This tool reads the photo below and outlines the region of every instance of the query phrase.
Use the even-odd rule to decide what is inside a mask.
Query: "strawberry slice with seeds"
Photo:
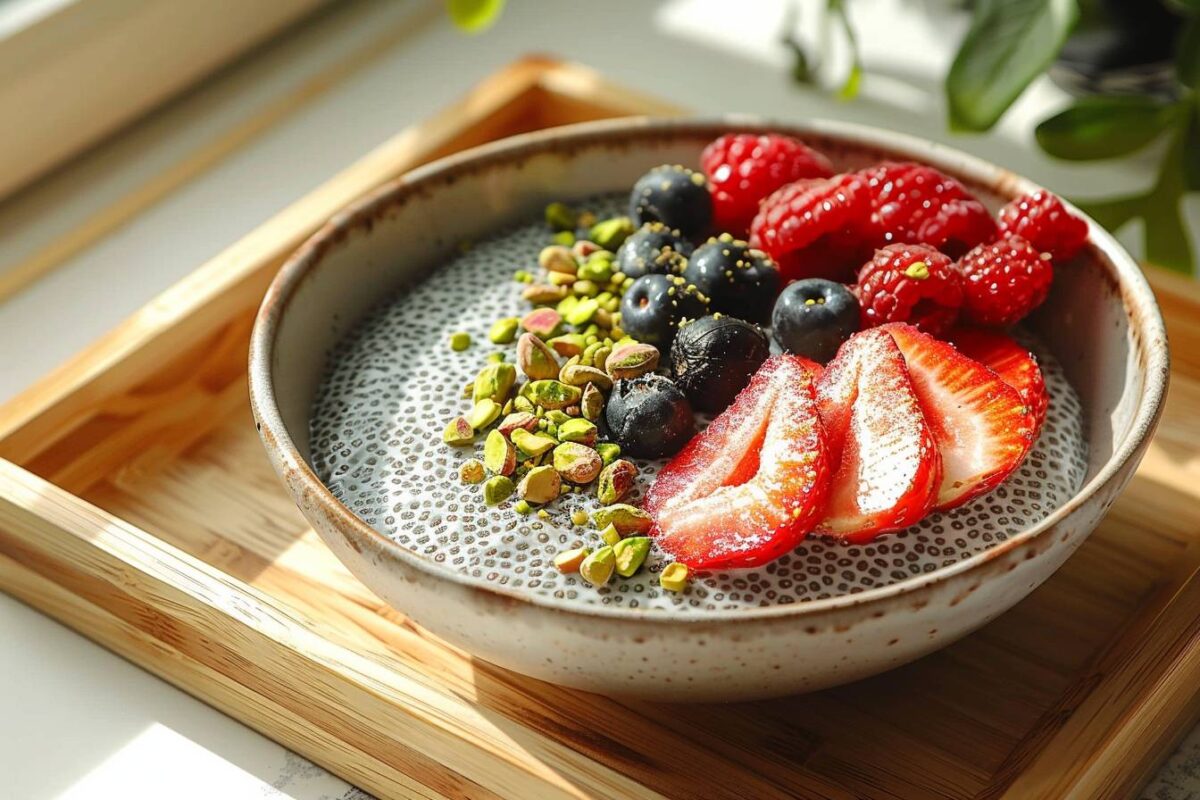
[[[993,488],[1006,478],[1023,460],[1033,441],[1034,420],[1026,404],[1017,391],[985,365],[965,355],[953,346],[905,324],[890,324],[881,327],[895,340],[906,361],[914,388],[941,455],[943,472],[935,503],[937,509],[953,508]]]
[[[991,329],[960,327],[951,331],[947,338],[965,355],[982,363],[991,369],[1006,383],[1018,392],[1033,416],[1035,430],[1034,439],[1044,420],[1049,403],[1049,399],[1043,375],[1036,358],[1030,351],[1005,334]]]
[[[844,343],[818,384],[818,403],[831,453],[841,453],[831,485],[828,510],[817,530],[854,543],[865,543],[884,533],[900,530],[918,521],[929,511],[941,482],[941,460],[933,434],[925,420],[904,359],[893,338],[881,328],[859,332]]]
[[[829,461],[815,397],[815,365],[799,356],[783,355],[769,358],[730,407],[663,468],[649,492],[644,506],[655,518],[654,533],[663,549],[693,569],[721,569],[750,567],[766,563],[793,549],[822,517],[829,484]]]

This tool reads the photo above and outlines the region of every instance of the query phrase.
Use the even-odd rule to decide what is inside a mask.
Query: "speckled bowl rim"
[[[1099,253],[1098,263],[1111,265],[1111,277],[1129,315],[1145,386],[1126,434],[1117,442],[1109,459],[1075,495],[1040,522],[975,555],[946,567],[861,592],[779,606],[719,610],[699,615],[656,609],[633,609],[561,604],[556,599],[496,586],[485,579],[453,571],[405,547],[366,524],[332,494],[301,455],[282,420],[274,392],[273,371],[276,337],[289,300],[328,250],[364,221],[378,218],[397,200],[459,174],[475,172],[493,162],[514,163],[550,150],[659,137],[715,135],[732,130],[756,132],[781,131],[801,137],[818,136],[887,152],[898,158],[923,162],[1008,198],[1040,188],[1037,184],[991,163],[936,142],[868,126],[829,120],[791,123],[744,115],[673,119],[632,117],[575,124],[513,136],[456,153],[415,169],[369,193],[333,217],[285,261],[266,292],[252,331],[249,362],[249,392],[265,445],[300,481],[300,492],[317,501],[336,526],[371,540],[395,559],[432,576],[509,600],[585,617],[604,617],[650,622],[699,624],[723,621],[815,616],[899,597],[975,571],[1008,552],[1034,542],[1081,507],[1110,481],[1116,480],[1153,431],[1161,412],[1169,379],[1169,356],[1164,322],[1153,293],[1138,264],[1108,232],[1072,205],[1072,211],[1088,219],[1090,247]]]

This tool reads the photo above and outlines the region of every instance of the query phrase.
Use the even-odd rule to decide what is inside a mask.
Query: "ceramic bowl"
[[[705,143],[730,130],[783,131],[807,140],[846,170],[888,159],[923,161],[957,177],[993,208],[1035,186],[1019,176],[946,147],[880,130],[829,122],[796,125],[730,117],[716,121],[632,119],[591,123],[520,136],[464,152],[413,171],[336,216],[287,261],[269,289],[258,314],[250,353],[250,388],[255,418],[268,454],[302,512],[332,550],[364,584],[422,626],[480,658],[528,675],[601,693],[683,701],[748,699],[816,689],[878,673],[947,645],[1006,611],[1052,574],[1095,527],[1136,469],[1159,415],[1169,374],[1164,324],[1147,283],[1134,260],[1094,222],[1086,252],[1058,269],[1051,297],[1027,322],[1060,363],[1081,404],[1087,460],[1081,460],[1081,487],[1036,522],[945,566],[877,581],[871,588],[800,602],[711,611],[571,603],[549,594],[532,594],[480,574],[449,569],[444,560],[396,543],[364,522],[326,488],[314,470],[309,420],[331,351],[382,298],[404,291],[443,264],[459,241],[477,241],[504,225],[536,216],[547,201],[624,191],[648,168],[663,163],[695,164]]]

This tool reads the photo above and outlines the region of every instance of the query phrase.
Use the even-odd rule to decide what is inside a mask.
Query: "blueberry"
[[[682,232],[685,238],[696,240],[706,234],[710,227],[713,213],[711,198],[705,175],[679,166],[664,165],[655,168],[641,177],[631,191],[629,216],[639,225],[656,220]]]
[[[624,453],[641,458],[659,458],[677,453],[695,434],[695,422],[691,405],[681,390],[668,378],[652,373],[630,379],[618,380],[614,385],[605,408],[605,421],[611,435]]]
[[[628,334],[639,341],[657,346],[660,350],[665,351],[670,345],[682,320],[699,318],[707,313],[707,299],[694,286],[688,285],[682,277],[657,274],[652,274],[637,278],[623,296],[620,304],[621,318],[620,327]]]
[[[682,237],[680,233],[659,222],[651,222],[644,225],[626,239],[617,252],[617,268],[628,277],[637,278],[647,274],[666,274],[682,272],[693,249],[692,244]]]
[[[750,321],[764,323],[769,319],[771,305],[779,288],[780,278],[778,267],[767,254],[727,234],[723,234],[696,249],[689,258],[683,274],[686,280],[710,298],[710,309]]]
[[[771,353],[768,338],[758,326],[732,316],[708,316],[683,324],[670,350],[672,374],[675,381],[696,408],[714,414],[725,410]]]
[[[772,316],[772,332],[776,342],[786,351],[804,356],[822,364],[833,358],[842,342],[860,328],[860,313],[858,300],[850,290],[842,284],[824,279],[812,278],[795,282],[786,287],[776,301]]]

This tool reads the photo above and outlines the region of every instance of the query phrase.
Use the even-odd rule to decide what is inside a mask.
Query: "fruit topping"
[[[830,177],[835,173],[829,160],[797,139],[779,134],[725,134],[709,144],[701,154],[701,167],[708,176],[713,200],[715,228],[743,235],[747,232],[763,198],[785,185],[801,179]]]
[[[1084,220],[1070,213],[1056,195],[1043,189],[1017,198],[1004,207],[999,214],[1000,230],[1003,235],[1023,237],[1038,251],[1049,252],[1054,260],[1061,263],[1074,257],[1084,245],[1088,236],[1088,225]]]
[[[679,230],[685,238],[696,240],[708,233],[712,220],[713,208],[707,180],[704,174],[678,165],[662,165],[649,171],[636,182],[630,196],[629,215],[637,225],[656,221]]]
[[[833,358],[841,344],[860,327],[860,309],[857,297],[843,284],[819,278],[809,278],[789,284],[776,300],[771,319],[773,337],[783,350],[800,355],[822,364]]]
[[[779,266],[783,283],[809,277],[819,277],[839,280],[848,278],[852,270],[870,255],[872,244],[855,229],[870,213],[870,199],[865,190],[864,181],[856,175],[840,175],[831,178],[803,180],[785,186],[763,200],[759,212],[752,222],[750,244],[766,252]]]
[[[919,521],[931,507],[941,483],[941,460],[932,431],[926,421],[902,354],[891,335],[886,330],[872,329],[852,335],[818,381],[818,402],[830,453],[839,454],[831,487],[827,513],[818,530],[851,542],[865,543],[884,533],[899,530]]]
[[[639,277],[625,293],[620,303],[621,327],[626,333],[639,341],[666,349],[674,339],[680,323],[686,319],[696,319],[706,314],[708,309],[708,298],[680,277],[654,274]]]
[[[648,222],[628,237],[618,250],[616,256],[616,268],[627,277],[637,278],[647,274],[677,274],[682,272],[693,249],[692,244],[682,237],[678,230],[674,230],[660,222]]]
[[[1020,464],[1032,444],[1034,429],[1033,417],[1018,392],[982,363],[961,353],[952,345],[929,336],[908,325],[896,324],[884,328],[893,338],[903,354],[920,404],[938,447],[942,463],[942,479],[934,506],[938,509],[952,508],[996,486]]]
[[[688,397],[694,408],[711,413],[721,412],[731,403],[770,354],[769,340],[758,326],[735,317],[723,316],[706,316],[682,325],[670,350],[672,375],[677,385]]]
[[[722,235],[697,248],[687,261],[683,273],[684,279],[710,298],[710,309],[753,322],[766,322],[774,299],[780,287],[780,274],[777,266],[764,252],[750,247],[748,243],[735,239],[727,233]]]
[[[984,364],[1018,392],[1031,413],[1035,427],[1035,435],[1045,417],[1049,399],[1042,373],[1035,356],[1027,349],[1005,334],[990,329],[960,327],[951,331],[947,337],[963,354]]]
[[[654,535],[663,549],[692,569],[717,569],[750,567],[768,562],[793,549],[822,517],[829,483],[829,461],[813,389],[816,366],[799,356],[781,355],[768,360],[730,407],[661,471],[645,504],[655,518]]]
[[[1048,295],[1053,276],[1050,254],[1039,251],[1021,237],[1009,237],[991,244],[981,245],[963,256],[957,267],[962,277],[963,301],[963,315],[966,321],[979,325],[1005,327],[1016,323],[1041,304]]]
[[[866,183],[865,192],[870,200],[871,209],[867,236],[878,246],[903,243],[923,243],[956,258],[980,243],[990,241],[996,236],[996,224],[984,206],[958,181],[928,166],[911,163],[886,162],[858,173]]]
[[[928,246],[915,244],[894,244],[877,250],[873,258],[860,268],[856,290],[861,306],[861,326],[868,328],[891,322],[908,322],[927,332],[937,335],[950,328],[957,319],[963,300],[963,290],[959,275],[949,257]]]
[[[624,453],[643,458],[658,458],[676,453],[696,431],[692,407],[683,392],[668,378],[654,374],[647,374],[633,379],[619,380],[615,383],[605,410],[605,419],[612,437]]]

